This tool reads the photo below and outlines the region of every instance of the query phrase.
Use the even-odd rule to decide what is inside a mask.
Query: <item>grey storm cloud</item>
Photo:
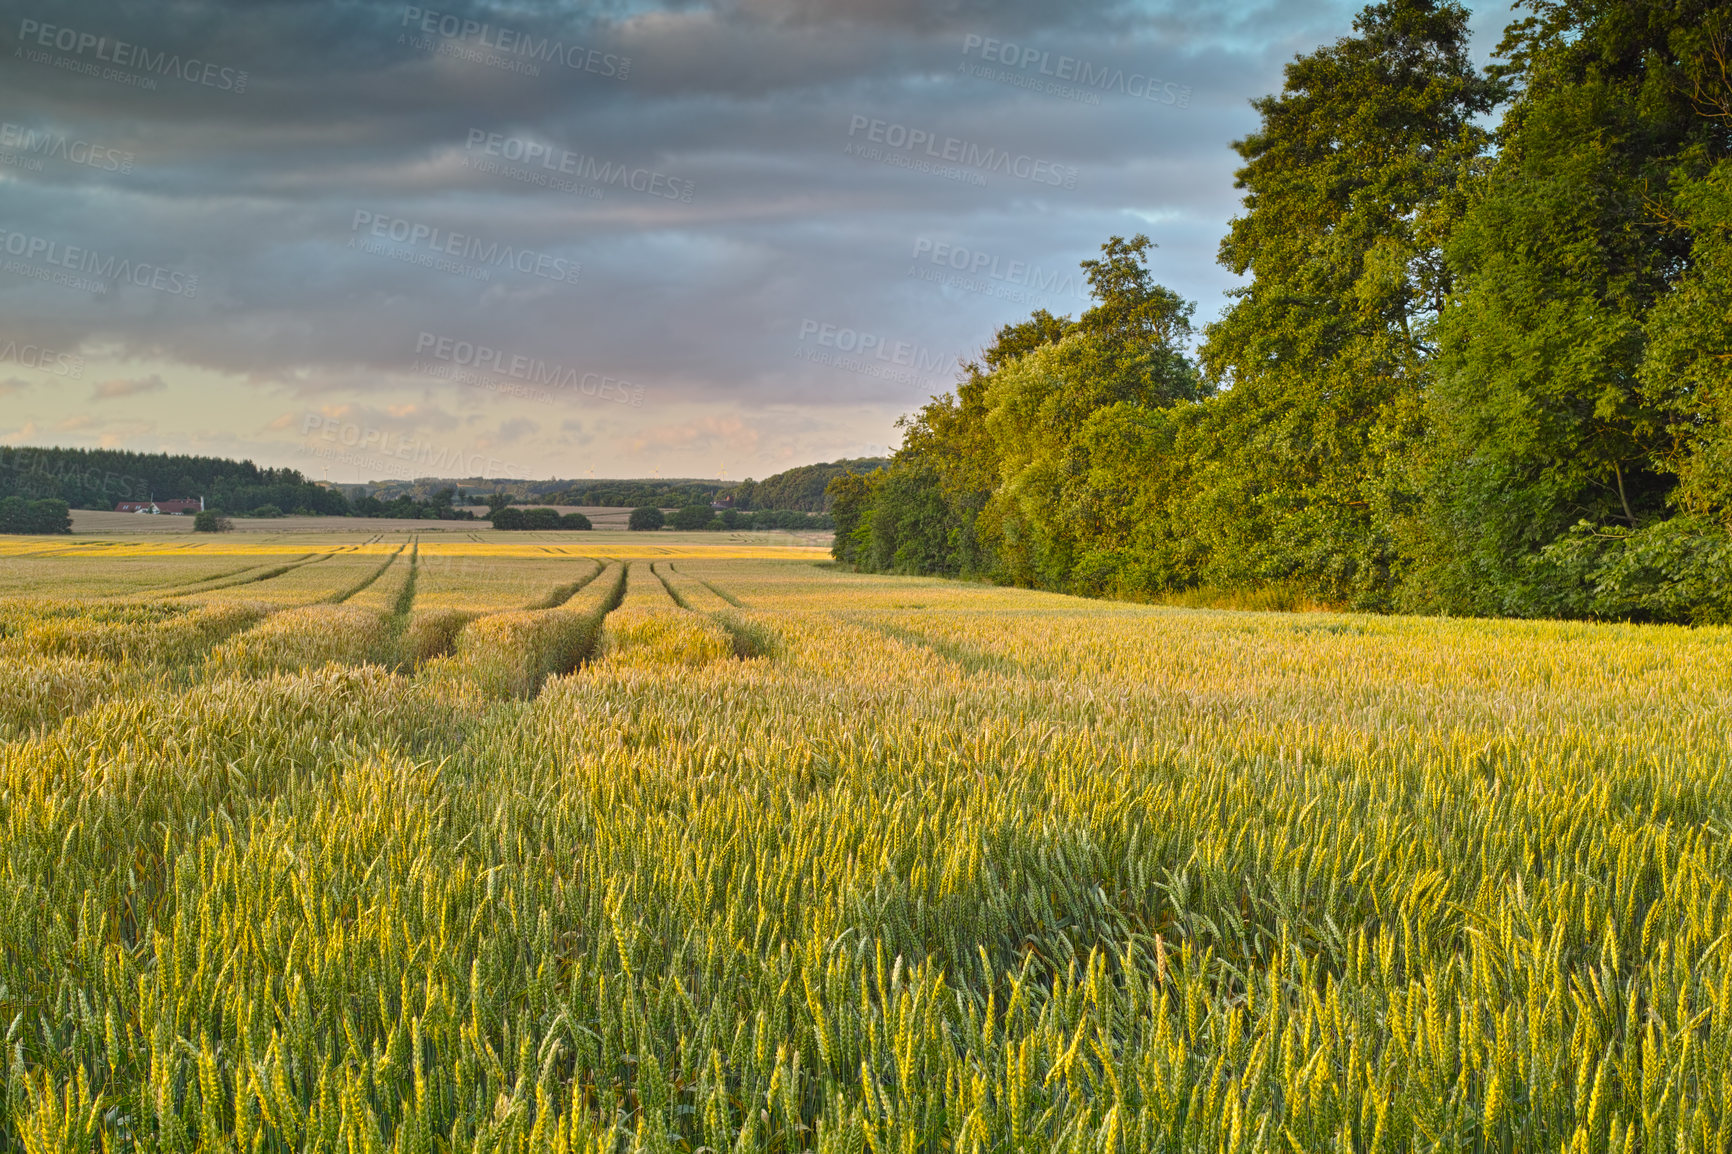
[[[493,396],[534,404],[537,388],[595,438],[636,399],[667,414],[669,444],[709,426],[675,418],[679,405],[780,413],[789,429],[828,409],[880,440],[884,413],[909,409],[953,381],[955,362],[1036,306],[1078,312],[1076,265],[1110,235],[1147,232],[1159,243],[1155,272],[1212,318],[1233,281],[1213,255],[1236,202],[1230,142],[1255,127],[1248,100],[1278,88],[1284,61],[1349,31],[1354,8],[1342,3],[1144,4],[1099,0],[733,0],[727,3],[376,4],[339,0],[188,0],[168,6],[94,0],[0,2],[0,305],[12,330],[45,346],[172,370],[225,374],[261,394],[368,406],[387,388],[466,405]]]

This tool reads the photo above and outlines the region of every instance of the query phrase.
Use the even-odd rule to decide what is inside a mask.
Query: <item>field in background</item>
[[[1202,611],[1118,604],[926,579],[859,576],[828,568],[824,553],[711,534],[372,534],[0,540],[0,1021],[8,1025],[0,1146],[25,1149],[620,1150],[1726,1149],[1732,1129],[1732,630]]]
[[[230,517],[234,532],[254,535],[381,533],[417,532],[432,535],[466,535],[476,533],[493,536],[492,526],[484,520],[470,521],[317,516],[288,516],[269,518]],[[70,511],[73,533],[132,537],[192,534],[192,516],[118,513],[111,511],[74,509]],[[597,532],[626,532],[631,509],[612,506],[531,505],[524,507],[548,507],[562,513],[579,512],[589,517]],[[808,544],[829,546],[830,532],[791,532],[765,531],[731,535],[719,530],[679,536],[686,537],[741,536],[787,542],[792,538]],[[464,507],[480,516],[486,515],[486,505]]]
[[[47,593],[56,596],[184,595],[211,587],[204,582],[234,578],[228,585],[252,584],[245,594],[273,600],[275,591],[311,578],[312,573],[285,581],[274,569],[323,557],[344,558],[332,570],[347,568],[364,555],[382,559],[415,541],[424,564],[441,571],[480,574],[507,562],[543,561],[557,564],[561,559],[582,556],[616,558],[772,558],[829,559],[828,533],[760,531],[738,533],[665,531],[499,532],[484,524],[460,522],[402,522],[418,526],[414,532],[387,531],[388,523],[349,518],[306,518],[320,524],[313,530],[281,530],[284,518],[277,531],[240,534],[142,533],[0,538],[0,597]],[[138,517],[152,522],[191,520],[180,517]]]

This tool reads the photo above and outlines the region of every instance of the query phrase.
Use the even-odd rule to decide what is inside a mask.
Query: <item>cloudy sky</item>
[[[1349,32],[1357,5],[1314,0],[1118,3],[1107,0],[701,0],[402,4],[330,0],[182,0],[170,5],[94,0],[27,0],[0,5],[0,441],[233,455],[345,482],[417,475],[761,477],[794,464],[881,453],[896,442],[895,418],[952,385],[956,361],[1038,306],[1073,315],[1083,306],[1077,267],[1111,234],[1152,236],[1157,276],[1215,317],[1233,280],[1213,259],[1236,200],[1230,143],[1256,126],[1248,101],[1276,89],[1286,60]],[[1490,46],[1508,15],[1502,3],[1475,7],[1476,44]]]

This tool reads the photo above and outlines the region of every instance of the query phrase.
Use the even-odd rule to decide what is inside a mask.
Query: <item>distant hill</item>
[[[731,497],[735,508],[743,510],[789,510],[811,512],[827,512],[825,490],[831,478],[848,472],[863,473],[888,467],[889,459],[873,457],[842,460],[793,468],[758,481],[748,480],[723,493],[724,499]]]
[[[405,498],[424,501],[447,489],[462,491],[466,499],[473,497],[478,502],[489,493],[502,492],[509,494],[519,503],[545,503],[551,495],[561,494],[566,487],[576,483],[570,480],[528,480],[472,476],[461,478],[424,477],[412,479],[377,480],[362,484],[342,484],[342,488],[352,501],[365,497],[371,497],[384,501]]]

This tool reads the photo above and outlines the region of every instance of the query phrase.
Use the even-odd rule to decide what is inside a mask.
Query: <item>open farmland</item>
[[[691,534],[249,535],[247,539],[0,540],[0,1021],[8,1028],[0,1147],[46,1150],[1178,1150],[1725,1150],[1732,1131],[1732,630],[1163,609],[829,568],[820,551]]]

